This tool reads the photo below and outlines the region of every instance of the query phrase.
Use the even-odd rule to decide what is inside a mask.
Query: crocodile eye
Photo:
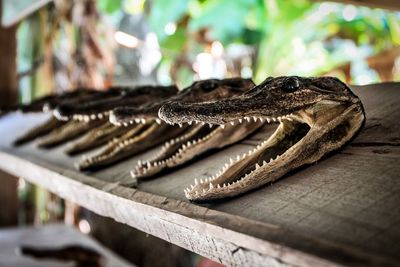
[[[213,81],[208,81],[210,82],[206,82],[201,85],[201,87],[204,91],[209,92],[215,89],[218,85],[217,83]]]
[[[300,84],[298,79],[294,77],[290,77],[286,79],[283,84],[283,90],[287,92],[293,92],[299,89],[300,88]]]

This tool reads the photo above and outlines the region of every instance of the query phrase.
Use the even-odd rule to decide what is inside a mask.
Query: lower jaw
[[[289,126],[283,135],[268,141],[269,142],[264,141],[257,149],[255,152],[252,152],[250,157],[247,152],[245,157],[241,156],[238,162],[226,167],[218,177],[213,180],[206,180],[201,187],[193,188],[201,192],[210,181],[214,186],[218,186],[224,187],[224,184],[229,186],[229,183],[237,182],[242,179],[246,175],[250,175],[244,179],[251,179],[251,173],[257,169],[256,164],[260,166],[264,164],[269,164],[271,160],[276,160],[276,158],[285,153],[290,148],[302,139],[306,135],[310,128],[307,124],[296,122],[290,122],[285,126]],[[193,201],[207,201],[207,197],[199,197],[199,199],[195,197],[189,199]],[[222,195],[219,197],[212,197],[214,199],[229,197]],[[262,172],[262,169],[258,170]],[[277,130],[273,136],[276,134]]]

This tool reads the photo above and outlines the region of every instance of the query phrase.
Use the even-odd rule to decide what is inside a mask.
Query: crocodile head
[[[235,196],[259,187],[280,178],[290,171],[306,164],[314,163],[330,152],[338,149],[351,139],[361,128],[365,120],[364,110],[361,101],[344,83],[333,77],[305,78],[294,76],[286,77],[268,78],[262,83],[242,95],[223,100],[200,103],[176,103],[172,105],[166,104],[159,111],[160,118],[170,123],[185,123],[195,121],[224,125],[233,122],[238,125],[242,122],[248,120],[274,122],[280,122],[273,136],[267,137],[258,146],[243,155],[239,155],[224,166],[220,172],[204,180],[195,179],[194,184],[184,190],[186,197],[193,201],[207,201]]]
[[[102,119],[108,116],[109,112],[116,107],[128,105],[141,105],[148,102],[157,101],[175,94],[178,90],[176,86],[141,86],[136,88],[122,87],[112,87],[104,91],[99,91],[95,94],[79,101],[68,101],[61,104],[54,110],[54,115],[61,120],[68,120],[72,119],[88,121],[98,119]]]
[[[133,127],[126,135],[123,135],[108,143],[104,149],[97,154],[82,161],[78,167],[82,170],[96,170],[108,166],[126,158],[158,145],[168,140],[182,136],[196,126],[186,125],[182,127],[171,126],[165,123],[157,124],[161,122],[158,117],[158,110],[161,105],[169,101],[204,101],[209,99],[227,96],[232,91],[243,92],[244,88],[243,84],[252,84],[246,88],[250,88],[253,84],[251,80],[237,79],[215,80],[214,79],[195,83],[190,87],[169,98],[161,100],[135,108],[131,107],[126,107],[115,109],[110,116],[110,120],[118,125],[122,124],[128,128]],[[119,110],[129,111],[129,117],[124,112],[124,117],[116,121],[114,115],[118,114]],[[231,84],[232,89],[228,90],[226,87]]]
[[[153,158],[147,161],[139,161],[137,166],[130,174],[137,179],[145,179],[153,177],[163,171],[166,171],[184,164],[206,152],[212,150],[219,149],[237,142],[243,139],[257,130],[264,124],[261,121],[257,122],[243,122],[238,128],[231,124],[218,126],[208,125],[200,122],[196,123],[183,134],[167,141],[163,145]],[[208,80],[194,83],[195,90],[200,90],[195,95],[192,90],[191,100],[194,96],[201,101],[223,99],[241,94],[255,86],[254,83],[248,79],[234,78],[236,79],[216,80]],[[170,105],[174,105],[181,102],[175,99],[166,101]],[[203,91],[204,93],[200,98],[199,93]],[[208,89],[212,87],[217,86],[211,91]],[[207,88],[205,93],[203,88]]]
[[[162,105],[168,102],[179,101],[191,102],[194,101],[204,101],[214,99],[221,99],[230,96],[235,93],[242,93],[244,88],[248,88],[254,86],[253,82],[249,79],[235,78],[225,79],[220,80],[216,79],[211,79],[194,82],[192,85],[184,89],[177,94],[163,100],[138,107],[121,107],[113,110],[110,116],[110,121],[115,124],[130,123],[141,121],[146,121],[158,119],[158,111]]]

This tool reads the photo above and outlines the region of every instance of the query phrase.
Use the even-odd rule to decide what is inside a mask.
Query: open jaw
[[[55,129],[45,136],[39,140],[38,146],[41,148],[51,148],[62,144],[66,142],[79,137],[83,135],[88,131],[101,125],[102,124],[106,123],[106,120],[102,120],[86,122],[74,121],[70,121],[64,124],[60,127]]]
[[[231,197],[260,186],[273,180],[266,180],[261,177],[269,170],[274,174],[276,173],[279,159],[285,158],[286,154],[293,150],[301,139],[307,134],[310,128],[308,124],[293,120],[290,116],[282,119],[274,134],[268,138],[259,143],[255,148],[251,148],[248,152],[241,155],[237,155],[224,164],[218,173],[206,178],[195,178],[194,184],[184,190],[185,195],[189,200],[198,201],[204,201]],[[264,121],[274,122],[279,120],[276,118],[269,118]]]
[[[58,120],[52,116],[49,119],[39,125],[34,126],[33,128],[29,130],[21,136],[17,137],[13,142],[14,147],[15,146],[19,146],[43,136],[60,127],[61,127],[67,123]]]
[[[324,156],[340,148],[358,133],[365,121],[365,117],[361,101],[351,91],[348,87],[337,79],[331,77],[305,78],[292,76],[286,77],[269,78],[262,83],[240,96],[236,96],[226,100],[197,103],[174,103],[174,105],[164,105],[159,112],[160,118],[170,123],[183,123],[195,120],[213,124],[226,124],[240,120],[250,120],[277,121],[279,125],[274,134],[268,137],[255,148],[242,155],[238,155],[225,164],[221,170],[216,174],[206,178],[197,178],[193,184],[184,190],[185,196],[192,201],[208,201],[236,196],[274,181],[282,177],[287,173],[301,166],[316,162]]]
[[[109,121],[98,127],[93,129],[88,132],[78,140],[71,144],[65,151],[68,155],[74,155],[79,154],[103,145],[114,138],[118,138],[132,129],[136,125],[132,125],[129,127],[122,127],[116,126],[110,123]]]
[[[82,160],[77,166],[81,171],[95,171],[110,166],[144,151],[158,145],[163,142],[178,135],[183,133],[189,127],[172,127],[164,123],[160,125],[153,122],[145,124],[138,124],[122,136],[111,141],[98,153]]]
[[[131,172],[132,177],[138,179],[146,179],[154,176],[160,173],[160,172],[180,166],[188,162],[206,152],[211,150],[220,149],[224,147],[235,143],[245,138],[263,126],[264,122],[242,121],[241,119],[241,123],[224,125],[206,125],[203,123],[197,123],[193,122],[194,126],[181,136],[170,140],[163,144],[156,156],[150,160],[146,161],[139,161],[137,166]]]

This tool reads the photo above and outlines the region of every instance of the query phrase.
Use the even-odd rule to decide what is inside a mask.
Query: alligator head
[[[22,104],[15,106],[14,110],[18,110],[24,113],[33,112],[47,112],[52,110],[58,105],[66,101],[73,101],[77,102],[82,101],[92,95],[96,94],[96,91],[86,88],[78,88],[73,91],[70,91],[59,94],[53,94],[44,96],[37,99],[28,104]],[[34,127],[16,139],[13,143],[16,146],[24,144],[35,139],[43,136],[49,133],[55,129],[61,127],[66,123],[56,119],[55,117],[52,117],[47,120],[39,125]]]
[[[178,89],[176,86],[140,86],[135,88],[123,87],[112,87],[105,91],[99,92],[91,97],[79,102],[71,101],[62,104],[57,107],[54,112],[54,115],[61,120],[68,120],[73,118],[77,120],[82,120],[87,121],[97,119],[101,119],[108,116],[109,112],[113,109],[117,107],[129,105],[136,106],[166,98],[177,93]]]
[[[239,124],[243,121],[249,120],[273,122],[278,121],[279,125],[273,135],[261,142],[257,147],[227,163],[218,174],[203,180],[195,179],[194,184],[184,190],[186,197],[193,201],[206,201],[236,196],[276,180],[280,178],[290,171],[304,165],[313,163],[329,153],[340,148],[359,132],[365,120],[364,110],[361,102],[344,83],[333,77],[305,78],[292,76],[286,77],[268,78],[262,83],[242,95],[223,100],[200,103],[174,103],[174,105],[164,105],[160,110],[159,114],[160,118],[170,123],[182,123],[196,121],[222,125],[232,122]]]
[[[206,152],[212,150],[219,149],[237,142],[243,139],[257,130],[264,124],[260,121],[256,122],[247,122],[247,121],[236,127],[231,124],[218,126],[206,125],[204,122],[196,124],[182,135],[168,141],[162,146],[156,156],[150,160],[146,161],[139,161],[137,166],[130,174],[137,179],[145,179],[153,176],[159,173],[176,167],[184,164]],[[201,101],[223,99],[241,94],[255,86],[252,80],[236,78],[237,79],[215,80],[209,80],[214,84],[220,84],[213,92],[207,92],[202,96]],[[167,105],[175,105],[181,101],[169,100]],[[195,83],[195,86],[204,87],[204,81]]]
[[[110,121],[115,124],[132,123],[142,121],[149,121],[158,119],[158,112],[161,106],[168,102],[181,101],[191,102],[194,101],[205,101],[211,99],[221,99],[230,96],[235,93],[242,93],[244,88],[248,88],[254,86],[253,82],[249,79],[235,78],[230,79],[222,79],[224,80],[212,79],[204,80],[195,82],[190,86],[182,90],[177,94],[163,100],[138,107],[124,106],[126,107],[115,108],[110,115]]]
[[[253,82],[248,80],[238,79],[216,80],[212,79],[194,83],[192,86],[169,98],[143,105],[137,108],[130,107],[118,108],[112,111],[109,119],[118,125],[122,124],[126,126],[133,124],[134,128],[124,135],[108,143],[106,147],[97,154],[82,161],[78,167],[82,170],[96,170],[118,162],[126,158],[137,154],[162,143],[168,140],[184,134],[193,127],[188,125],[184,127],[175,127],[161,122],[158,117],[158,109],[165,103],[172,100],[179,101],[203,101],[213,97],[224,96],[229,93],[225,88],[228,83],[236,84],[231,90],[243,91],[239,86]],[[118,114],[118,110],[129,111],[129,114],[125,113],[122,117]],[[141,123],[138,126],[137,122]],[[115,114],[118,118],[116,120]]]
[[[72,140],[81,136],[87,132],[105,123],[108,120],[104,119],[102,120],[98,120],[86,122],[78,121],[70,121],[66,122],[59,127],[54,129],[48,134],[40,139],[38,146],[41,148],[51,148],[62,144],[68,141]]]

